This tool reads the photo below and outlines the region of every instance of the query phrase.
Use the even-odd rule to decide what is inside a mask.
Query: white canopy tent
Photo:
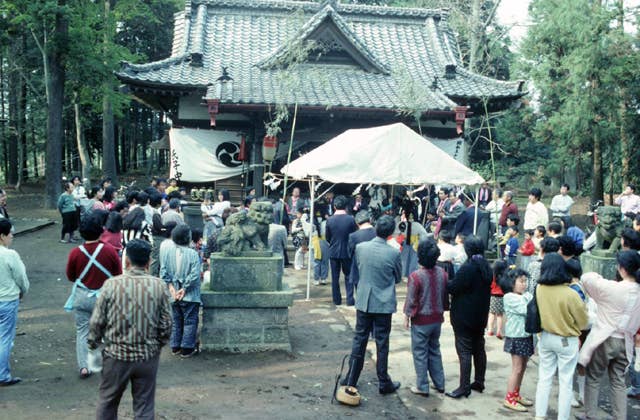
[[[439,184],[474,185],[483,183],[484,179],[476,172],[465,166],[402,123],[397,123],[378,127],[348,130],[287,165],[281,171],[291,177],[297,179],[305,179],[313,176],[320,179],[336,183],[342,182],[399,185]]]
[[[484,182],[483,178],[476,172],[465,166],[402,123],[362,129],[350,129],[283,167],[281,172],[295,179],[309,179],[311,183],[311,215],[314,215],[315,182],[319,179],[335,183],[345,183],[401,185],[440,184],[467,185],[478,185]],[[310,270],[307,281],[307,300],[310,292]],[[476,193],[476,210],[474,229],[477,224],[477,190]]]

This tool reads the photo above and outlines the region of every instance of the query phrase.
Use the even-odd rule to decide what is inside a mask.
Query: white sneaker
[[[320,284],[325,285],[327,284],[327,281],[326,280],[322,280],[321,279]]]
[[[320,282],[316,280],[315,279],[313,283],[315,287],[316,286],[319,286],[320,284]]]
[[[582,406],[582,403],[573,396],[572,398],[571,407],[576,408],[578,408]]]

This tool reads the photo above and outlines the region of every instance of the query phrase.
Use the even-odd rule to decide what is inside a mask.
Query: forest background
[[[458,37],[461,57],[468,69],[497,79],[526,80],[528,95],[507,111],[473,116],[466,130],[470,163],[488,179],[525,188],[534,184],[552,189],[568,181],[577,192],[596,201],[620,192],[624,184],[640,182],[639,113],[640,85],[640,34],[638,30],[639,7],[630,7],[622,0],[531,0],[529,7],[529,27],[518,48],[513,48],[508,28],[496,19],[496,10],[504,0],[360,0],[353,3],[408,7],[449,8],[451,24]],[[93,181],[108,175],[117,182],[119,175],[142,172],[147,174],[167,172],[168,154],[149,148],[149,144],[163,135],[168,125],[164,115],[135,102],[121,89],[113,73],[123,60],[140,63],[166,58],[170,55],[174,13],[184,8],[184,0],[0,0],[0,180],[19,189],[23,182],[45,178],[46,206],[54,207],[61,189],[61,176],[76,173]]]

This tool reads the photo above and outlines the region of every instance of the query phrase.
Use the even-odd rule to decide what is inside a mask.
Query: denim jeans
[[[76,325],[76,352],[78,368],[80,370],[88,367],[87,359],[88,353],[88,347],[87,340],[89,332],[89,321],[93,311],[97,298],[96,296],[88,297],[89,291],[78,287],[76,291],[73,308],[74,308],[74,312]]]
[[[417,388],[421,391],[429,393],[429,383],[428,376],[430,376],[435,387],[439,389],[444,389],[445,385],[445,378],[439,342],[441,331],[441,323],[435,323],[424,325],[411,325],[411,344],[413,357],[417,380]]]
[[[173,322],[170,343],[171,348],[192,349],[196,347],[198,323],[199,306],[199,302],[193,302],[177,301],[172,304],[172,310]]]
[[[640,394],[640,371],[634,371],[633,367],[635,363],[635,356],[630,367],[629,366],[630,386],[627,391],[629,395],[635,396]]]
[[[19,299],[11,301],[4,301],[0,302],[0,382],[4,382],[9,381],[12,377],[10,370],[10,355],[14,342],[16,331],[17,315],[19,303]]]
[[[577,337],[563,337],[543,331],[538,344],[539,358],[539,370],[535,405],[537,417],[546,417],[553,378],[557,368],[558,374],[559,391],[558,400],[558,420],[565,420],[569,419],[573,394],[573,376],[578,360],[579,341]]]
[[[314,263],[313,267],[314,271],[314,280],[326,280],[328,277],[329,266],[328,262],[328,258],[323,258],[319,260],[314,258]]]

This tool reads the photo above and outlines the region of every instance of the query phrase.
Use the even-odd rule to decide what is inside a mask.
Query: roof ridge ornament
[[[306,22],[293,37],[279,47],[273,53],[257,63],[257,66],[265,69],[278,67],[283,65],[291,50],[308,41],[318,42],[321,46],[329,41],[337,45],[358,65],[368,72],[388,75],[391,73],[388,67],[377,59],[374,55],[352,30],[347,22],[340,16],[335,7],[338,3],[334,0],[326,0],[321,4],[321,9]]]
[[[337,0],[324,0],[320,5],[320,9],[322,9],[326,7],[327,6],[329,6],[334,9],[337,10],[338,3]]]

